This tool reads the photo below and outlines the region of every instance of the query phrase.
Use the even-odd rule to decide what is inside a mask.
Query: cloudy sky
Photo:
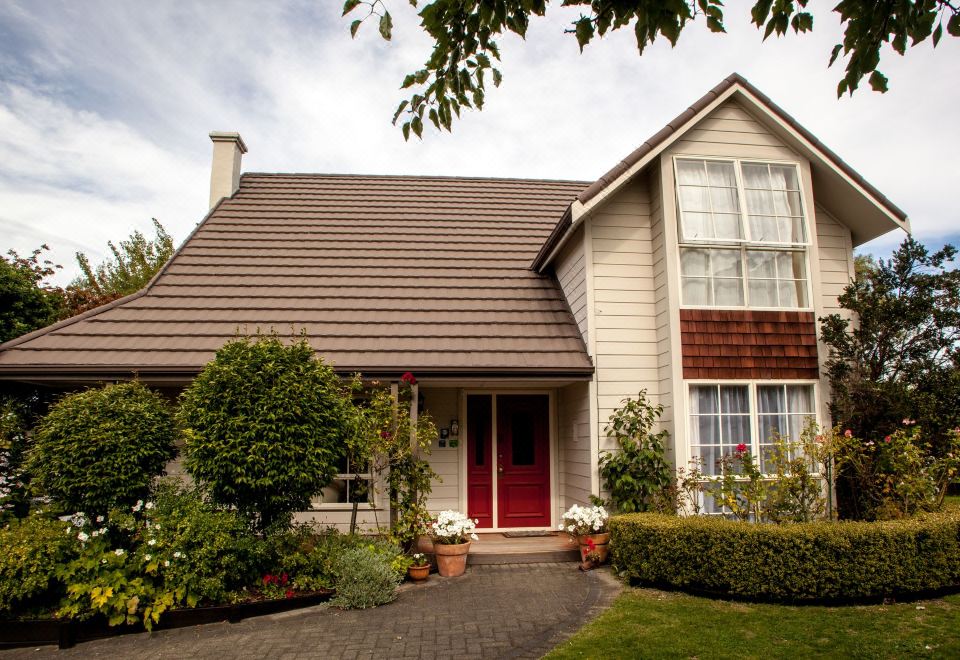
[[[557,7],[532,24],[525,43],[514,36],[501,39],[503,85],[489,94],[483,113],[467,113],[451,134],[426,133],[424,141],[405,142],[389,120],[402,95],[398,83],[427,57],[430,45],[406,0],[388,0],[396,24],[392,43],[383,42],[367,24],[352,41],[338,0],[177,2],[1,0],[0,11],[0,248],[26,252],[45,242],[65,267],[61,282],[76,272],[73,253],[79,249],[101,259],[108,240],[122,240],[135,229],[150,231],[150,217],[158,217],[179,244],[206,212],[211,147],[207,134],[212,130],[239,130],[251,151],[243,158],[245,171],[432,174],[529,177],[594,180],[733,70],[744,75],[825,142],[910,215],[916,236],[929,243],[960,242],[955,183],[960,180],[960,132],[953,130],[960,94],[955,75],[960,39],[946,38],[935,51],[927,41],[903,58],[886,52],[882,68],[891,80],[891,91],[882,96],[866,89],[838,101],[834,92],[842,70],[825,68],[830,49],[840,39],[839,24],[822,3],[815,3],[815,33],[764,42],[748,21],[747,3],[729,3],[726,35],[711,35],[699,21],[687,28],[675,50],[660,42],[639,58],[629,30],[590,45],[582,56],[565,28],[579,13]],[[892,234],[867,245],[866,250],[885,255],[903,237]]]

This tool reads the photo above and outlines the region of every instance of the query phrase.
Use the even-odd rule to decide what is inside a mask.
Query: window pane
[[[797,282],[782,282],[778,283],[779,307],[790,307],[794,308],[800,306]]]
[[[719,395],[718,388],[714,386],[698,386],[690,388],[690,401],[692,414],[715,414],[719,412]]]
[[[720,410],[724,414],[749,413],[749,392],[747,386],[724,386],[720,388]]]
[[[778,221],[775,216],[758,216],[752,215],[749,217],[750,235],[751,240],[759,242],[779,242],[779,232]]]
[[[732,240],[739,240],[742,236],[739,214],[717,213],[713,216],[715,237],[719,239]]]
[[[786,400],[784,386],[776,385],[778,386],[758,386],[757,390],[758,406],[758,414],[774,414],[786,411]]]
[[[714,238],[714,234],[712,218],[710,214],[706,213],[684,212],[682,215],[682,221],[684,238],[689,239],[705,239]]]
[[[736,188],[711,188],[710,191],[710,200],[712,204],[712,209],[714,212],[735,213],[739,213],[739,206]]]
[[[740,278],[742,274],[741,271],[741,254],[739,250],[710,250],[710,258],[712,273],[713,277],[729,277]]]
[[[708,177],[709,185],[719,187],[736,187],[735,169],[733,163],[715,162],[708,161],[706,165],[708,173]]]
[[[709,269],[709,251],[704,249],[685,249],[681,251],[681,273],[685,276],[707,276],[710,274]]]
[[[814,414],[813,387],[808,385],[794,385],[792,386],[787,386],[787,398],[789,405],[789,412],[794,413],[803,413]]]
[[[511,458],[513,466],[528,465],[533,465],[535,461],[534,423],[531,415],[517,410],[511,418]]]
[[[691,184],[703,186],[707,185],[707,181],[704,164],[703,160],[677,160],[677,174],[679,183],[685,185]]]
[[[689,305],[708,305],[712,304],[710,293],[710,280],[706,278],[692,278],[684,277],[682,281],[682,287],[683,303]]]
[[[771,165],[770,168],[771,179],[774,187],[778,189],[792,190],[793,191],[799,190],[799,185],[795,166],[783,166]]]
[[[680,199],[682,208],[684,212],[705,212],[709,213],[711,210],[711,194],[710,189],[705,187],[681,186],[680,191]]]
[[[743,295],[742,281],[738,279],[716,279],[714,282],[714,304],[718,306],[741,306],[744,304]]]
[[[719,446],[704,446],[700,447],[693,447],[692,452],[693,456],[699,456],[703,462],[702,470],[705,475],[710,476],[716,476],[720,474],[720,471],[718,463],[721,455],[721,450]]]
[[[777,282],[774,280],[751,280],[749,283],[750,307],[779,307],[777,295]]]
[[[727,448],[729,453],[735,450],[736,445],[742,443],[751,446],[750,422],[750,415],[724,415],[722,418],[722,434],[724,447]]]
[[[778,212],[776,207],[775,200],[776,193],[765,190],[751,190],[747,189],[746,194],[747,206],[751,214],[762,215],[772,215]]]
[[[775,278],[777,273],[775,259],[776,252],[762,251],[748,251],[747,256],[748,272],[751,278]]]
[[[744,187],[750,189],[770,189],[769,169],[767,165],[745,163],[741,165],[744,178]]]

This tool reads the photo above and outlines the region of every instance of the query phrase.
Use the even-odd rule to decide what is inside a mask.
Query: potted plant
[[[424,553],[417,552],[412,555],[412,563],[408,568],[408,574],[413,581],[418,582],[426,580],[428,578],[431,566]]]
[[[610,536],[607,526],[609,516],[604,507],[600,506],[594,506],[588,507],[575,504],[562,515],[563,522],[560,526],[560,530],[565,532],[578,542],[582,561],[586,563],[588,559],[593,564],[598,565],[606,561]]]
[[[478,540],[478,536],[474,532],[477,522],[456,511],[446,510],[439,513],[436,520],[431,524],[431,534],[434,544],[434,549],[438,570],[441,576],[448,577],[460,576],[465,572],[467,555],[469,551],[471,540]]]

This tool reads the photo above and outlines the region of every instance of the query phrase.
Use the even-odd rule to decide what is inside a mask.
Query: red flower
[[[381,431],[380,436],[384,439],[389,439],[392,437],[392,433],[389,431]]]
[[[401,380],[404,384],[409,385],[413,385],[417,383],[417,380],[412,373],[408,371],[401,376]]]
[[[587,545],[588,547],[591,552],[595,550],[596,546],[596,545],[593,539],[589,537],[587,537]]]
[[[288,582],[288,575],[285,573],[283,573],[280,578],[280,584],[285,586]]]
[[[263,577],[263,583],[266,584],[271,584],[274,580],[274,576],[270,574],[265,574]]]
[[[847,429],[844,433],[844,436],[848,438],[851,438],[853,435],[851,430]]]
[[[292,598],[295,594],[295,593],[292,589],[288,589],[285,593],[285,597],[289,599],[290,598]]]
[[[887,435],[884,439],[884,440],[886,443],[890,443],[891,441],[891,436]]]
[[[746,444],[742,443],[739,443],[736,447],[736,452],[740,454],[746,453],[747,452],[747,448]]]

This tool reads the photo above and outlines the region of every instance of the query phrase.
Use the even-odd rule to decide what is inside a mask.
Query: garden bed
[[[60,649],[73,647],[76,643],[118,635],[145,632],[143,624],[128,624],[110,627],[103,616],[96,616],[90,619],[82,621],[55,619],[0,621],[0,649],[7,648],[57,644]],[[328,601],[334,593],[331,589],[287,598],[253,601],[228,605],[175,609],[164,613],[154,630],[171,629],[225,621],[235,623],[247,618],[271,614],[313,606]]]
[[[889,597],[912,598],[960,590],[960,511],[950,508],[939,513],[925,514],[903,520],[876,522],[820,522],[777,525],[739,522],[716,517],[677,517],[648,514],[631,514],[610,519],[612,558],[615,568],[634,583],[680,590],[692,593],[755,601],[802,603],[870,602]]]

